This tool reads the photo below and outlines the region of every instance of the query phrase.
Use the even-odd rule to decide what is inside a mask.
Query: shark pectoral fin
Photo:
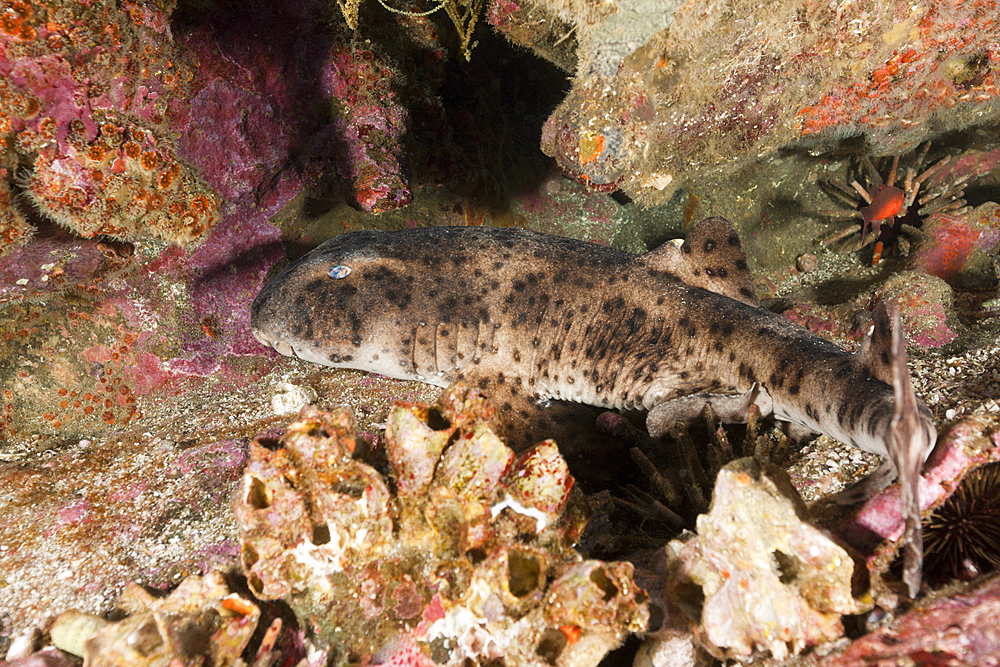
[[[801,443],[810,440],[816,436],[817,432],[810,427],[798,424],[794,422],[785,422],[782,426],[785,434],[793,443]]]
[[[893,330],[890,326],[890,318],[885,301],[879,301],[872,313],[872,323],[862,340],[861,346],[856,353],[859,366],[872,377],[887,384],[893,384],[893,369],[892,365],[893,353]],[[901,329],[897,324],[894,329]]]
[[[897,470],[895,464],[889,460],[883,460],[882,464],[873,472],[839,492],[829,498],[838,505],[847,506],[858,505],[870,499],[891,485],[897,479]]]
[[[546,400],[522,391],[516,378],[507,377],[500,383],[498,373],[487,373],[482,376],[467,377],[466,381],[487,396],[495,407],[503,430],[502,437],[509,447],[519,453],[546,439],[554,440],[578,481],[585,487],[591,484],[609,484],[622,473],[622,467],[627,464],[628,457],[622,455],[621,440],[599,429],[597,424],[598,410],[585,404]]]
[[[892,381],[895,405],[887,438],[887,450],[899,474],[901,511],[905,524],[902,542],[904,553],[903,580],[912,599],[919,593],[922,576],[923,552],[920,493],[921,471],[936,442],[937,434],[932,417],[926,407],[918,405],[907,365],[907,357],[898,308],[892,313]]]
[[[718,293],[754,306],[759,305],[759,300],[739,237],[730,222],[720,216],[703,220],[694,226],[680,245],[670,241],[640,257],[653,270],[671,272],[687,284]]]
[[[658,439],[665,435],[678,422],[689,424],[702,418],[706,406],[711,406],[713,412],[721,423],[747,423],[750,407],[756,403],[763,417],[772,413],[773,406],[770,396],[760,384],[756,384],[744,394],[727,395],[704,393],[694,394],[669,400],[654,406],[647,415],[646,426],[651,438]]]

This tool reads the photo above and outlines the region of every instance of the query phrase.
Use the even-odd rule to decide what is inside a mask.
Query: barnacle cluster
[[[633,583],[631,564],[583,560],[573,548],[586,523],[586,508],[553,441],[544,441],[518,457],[499,440],[497,413],[480,394],[457,385],[446,392],[435,406],[399,403],[390,413],[386,430],[388,478],[354,456],[360,450],[349,411],[325,412],[309,406],[288,429],[279,446],[257,439],[233,510],[242,529],[240,558],[252,592],[262,599],[284,598],[339,666],[389,651],[404,637],[440,665],[488,664],[501,657],[506,665],[594,665],[629,633],[645,629],[648,618],[645,593]]]
[[[249,600],[230,590],[220,572],[212,571],[206,575],[187,577],[168,597],[156,599],[134,582],[126,587],[119,605],[129,616],[112,624],[99,617],[73,610],[65,612],[56,619],[51,632],[53,643],[61,650],[84,658],[86,664],[96,667],[156,667],[170,665],[210,664],[219,667],[245,664],[239,658],[255,630],[261,614],[259,608]]]
[[[834,219],[861,219],[861,240],[854,249],[858,250],[873,242],[872,266],[877,265],[882,257],[896,244],[900,234],[919,227],[923,218],[934,213],[947,213],[959,214],[967,210],[964,194],[965,183],[972,175],[968,175],[955,179],[939,178],[942,168],[950,162],[952,156],[946,156],[929,165],[925,164],[932,143],[928,141],[921,145],[914,154],[911,165],[901,174],[899,170],[900,156],[884,159],[877,166],[867,155],[861,154],[849,173],[850,187],[833,179],[819,182],[820,187],[835,201],[852,209],[849,213],[832,212],[827,215]],[[824,240],[824,245],[835,243],[859,230],[853,223],[843,230]],[[879,173],[887,167],[885,178]]]
[[[171,137],[171,123],[180,116],[192,93],[193,71],[179,60],[167,26],[167,8],[126,2],[65,3],[0,1],[0,144],[4,149],[0,167],[0,200],[8,204],[0,221],[1,249],[25,241],[33,230],[16,206],[30,200],[40,212],[85,237],[107,235],[123,239],[147,236],[185,244],[197,239],[218,220],[219,199],[177,155]]]

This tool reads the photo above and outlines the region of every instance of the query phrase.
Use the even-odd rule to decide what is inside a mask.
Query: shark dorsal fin
[[[670,272],[687,284],[721,294],[751,305],[760,305],[739,237],[730,222],[720,217],[706,218],[694,226],[681,244],[669,241],[642,256],[647,265],[656,270]]]
[[[862,340],[861,346],[856,354],[859,366],[870,376],[892,386],[893,381],[892,370],[892,346],[893,338],[888,310],[884,301],[880,301],[876,306],[872,314],[872,324]]]

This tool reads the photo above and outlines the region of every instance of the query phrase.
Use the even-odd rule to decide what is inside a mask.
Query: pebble
[[[809,273],[816,270],[819,265],[819,261],[816,255],[812,253],[805,253],[797,258],[796,263],[796,267],[800,272]]]

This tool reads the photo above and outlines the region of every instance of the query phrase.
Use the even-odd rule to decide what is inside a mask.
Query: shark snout
[[[265,347],[271,347],[284,356],[296,356],[293,346],[283,340],[274,330],[275,313],[279,306],[273,299],[273,290],[269,285],[264,288],[251,305],[251,331],[254,337]]]
[[[296,356],[294,349],[291,345],[279,339],[272,339],[258,330],[253,328],[252,332],[254,336],[260,343],[266,347],[271,347],[284,356]]]

